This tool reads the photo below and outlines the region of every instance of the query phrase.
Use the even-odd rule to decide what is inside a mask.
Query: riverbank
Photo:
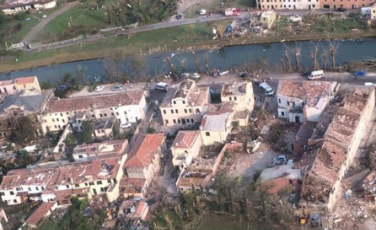
[[[142,55],[147,55],[162,51],[165,52],[185,52],[193,50],[215,50],[225,46],[232,46],[256,44],[265,44],[279,42],[283,40],[286,42],[328,39],[328,35],[323,33],[317,34],[314,33],[283,36],[253,36],[234,38],[222,40],[212,40],[211,30],[214,23],[198,23],[192,26],[180,26],[164,29],[138,33],[132,36],[127,36],[115,38],[110,37],[106,39],[90,43],[76,45],[55,50],[45,51],[29,54],[23,54],[22,56],[3,59],[0,65],[0,72],[8,72],[23,69],[28,69],[40,66],[53,65],[70,62],[100,58],[104,58],[112,56],[120,50],[126,56],[139,54]],[[366,32],[356,31],[352,31],[344,33],[330,33],[331,39],[353,39],[376,38],[373,29]],[[229,21],[223,21],[222,24],[226,25]]]

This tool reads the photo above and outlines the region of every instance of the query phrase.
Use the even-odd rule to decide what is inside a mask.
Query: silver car
[[[118,85],[114,86],[110,89],[113,91],[119,91],[123,90],[123,86],[121,85]]]

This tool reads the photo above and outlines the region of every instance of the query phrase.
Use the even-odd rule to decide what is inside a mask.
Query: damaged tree
[[[181,69],[182,69],[182,73],[185,73],[186,72],[185,59],[184,57],[181,61],[180,59]]]
[[[327,69],[327,54],[328,54],[327,50],[324,49],[323,52],[323,66],[322,64],[323,70],[325,70]]]
[[[177,73],[178,71],[177,70],[172,63],[169,57],[166,57],[165,60],[171,69],[171,70],[173,73]]]
[[[210,72],[209,66],[208,63],[208,58],[207,54],[205,54],[204,59],[205,64],[206,74],[209,74]]]
[[[201,69],[196,56],[194,51],[192,51],[192,53],[196,67],[198,73],[202,73],[201,70]]]
[[[285,52],[285,56],[287,64],[288,70],[289,71],[291,72],[292,71],[291,60],[289,54],[289,53],[286,49]]]
[[[313,48],[314,48],[312,53],[311,54],[313,66],[313,70],[317,70],[318,68],[317,53],[318,55],[318,46],[317,44],[313,44]]]
[[[300,69],[300,60],[301,50],[301,46],[298,46],[296,42],[295,46],[294,51],[293,49],[294,53],[295,61],[296,71],[299,71]]]
[[[333,70],[336,67],[335,58],[336,53],[338,49],[339,44],[338,42],[329,40],[329,46],[331,58],[332,66]]]

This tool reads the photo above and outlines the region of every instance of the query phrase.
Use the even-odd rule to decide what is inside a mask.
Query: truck
[[[225,11],[225,16],[239,16],[240,14],[240,9],[236,8],[226,8]]]

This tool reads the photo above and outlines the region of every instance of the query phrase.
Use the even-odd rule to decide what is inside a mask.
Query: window
[[[106,181],[110,184],[111,183],[111,179],[109,179]]]
[[[46,189],[43,187],[41,187],[42,191],[44,191]]]
[[[194,119],[191,119],[191,123],[194,123]]]
[[[95,118],[95,115],[92,115],[92,118]]]
[[[76,189],[77,188],[80,187],[79,184],[75,184]]]
[[[171,114],[174,114],[174,110],[172,108],[171,110]]]
[[[55,122],[55,119],[52,119],[52,122]]]
[[[288,100],[287,103],[288,107],[290,104],[290,102]]]
[[[189,109],[189,113],[192,113],[192,109]]]
[[[210,136],[210,132],[206,132],[205,134],[206,136]]]
[[[100,113],[100,117],[103,117],[102,113],[101,115]]]
[[[280,104],[281,103],[281,99],[278,99],[278,103]]]
[[[229,100],[232,101],[232,97],[229,97]]]
[[[65,121],[66,120],[62,119],[62,122],[65,123]]]
[[[90,182],[89,185],[92,185],[90,186],[94,185],[94,182]]]
[[[196,113],[200,113],[200,110],[198,109],[196,109]]]
[[[173,104],[176,104],[176,101],[173,101]]]
[[[54,128],[57,129],[57,127],[58,126],[54,125]]]
[[[124,111],[124,114],[127,115],[127,113],[128,112]]]
[[[168,120],[166,118],[165,123],[166,124],[168,124]]]
[[[69,188],[69,185],[66,185],[66,188]]]
[[[97,181],[97,185],[101,185],[102,183],[102,181]]]
[[[176,124],[176,119],[173,119],[173,123]]]
[[[166,110],[163,110],[163,114],[166,114]]]
[[[61,127],[62,126],[58,125],[58,128],[61,129]]]
[[[184,112],[187,113],[188,112],[187,109],[184,109]]]
[[[182,102],[184,105],[186,103],[184,99]]]
[[[56,118],[56,121],[59,121],[59,118]]]
[[[107,113],[104,113],[104,116],[107,117]]]
[[[116,111],[116,115],[119,115],[118,111],[117,113]]]
[[[4,192],[0,192],[0,196],[4,196],[6,194]]]
[[[114,116],[114,113],[112,111],[111,116]]]
[[[179,118],[178,121],[179,125],[181,122],[181,120]]]
[[[14,192],[12,191],[11,190],[10,195],[14,195]]]
[[[60,116],[63,116],[63,113],[60,113]]]
[[[39,189],[40,188],[36,187],[36,190],[39,191]]]
[[[237,97],[234,97],[235,102],[237,99]]]
[[[105,192],[105,190],[102,186],[102,188],[100,188],[101,192]]]
[[[178,113],[178,111],[179,110],[175,109],[175,112]]]
[[[190,120],[188,119],[185,120],[187,121],[185,122],[190,123]]]
[[[14,198],[13,203],[17,203],[17,200],[15,199]]]
[[[285,114],[282,110],[281,115],[281,116],[285,116]]]
[[[88,186],[88,183],[85,183],[85,186]]]
[[[28,190],[31,191],[31,189],[32,188],[28,187]]]

